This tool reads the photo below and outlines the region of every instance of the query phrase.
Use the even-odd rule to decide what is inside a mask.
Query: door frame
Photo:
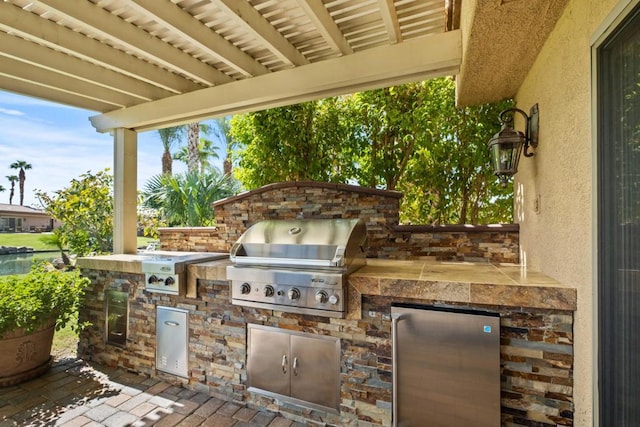
[[[592,234],[593,238],[592,245],[592,297],[592,313],[593,319],[592,326],[593,377],[592,390],[593,399],[592,406],[592,425],[596,427],[600,426],[599,368],[599,348],[600,344],[599,333],[599,273],[598,268],[600,260],[598,251],[599,245],[598,236],[600,219],[598,213],[599,206],[598,147],[599,130],[598,123],[598,50],[612,33],[617,30],[620,25],[640,3],[640,0],[620,0],[592,35],[590,40],[591,52],[591,126],[592,144],[591,148],[592,158]]]

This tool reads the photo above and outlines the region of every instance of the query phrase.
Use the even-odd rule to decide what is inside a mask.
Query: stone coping
[[[368,187],[339,183],[335,183],[312,181],[290,181],[288,182],[283,182],[268,184],[259,188],[216,201],[211,204],[215,207],[239,201],[251,196],[275,190],[282,189],[302,187],[307,187],[349,192],[366,194],[377,195],[399,199],[403,197],[402,192],[391,190],[384,190]]]
[[[515,264],[499,264],[421,260],[402,261],[398,260],[367,259],[367,265],[350,275],[348,281],[348,311],[347,318],[356,319],[361,316],[361,301],[363,295],[383,296],[434,301],[445,303],[457,303],[576,311],[577,306],[577,289],[559,282],[543,274]],[[118,271],[128,273],[141,273],[140,262],[145,256],[120,254],[78,259],[78,266],[83,269]],[[226,266],[231,265],[228,259],[188,264],[187,297],[197,298],[197,279],[214,280],[226,280]],[[162,251],[168,254],[177,252]]]

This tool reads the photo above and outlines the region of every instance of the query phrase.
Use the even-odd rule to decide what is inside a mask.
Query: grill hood
[[[360,219],[302,219],[298,220],[267,220],[259,222],[250,227],[235,243],[230,252],[230,260],[237,265],[244,265],[324,268],[348,270],[353,266],[362,264],[356,261],[365,258],[368,244],[365,222]]]

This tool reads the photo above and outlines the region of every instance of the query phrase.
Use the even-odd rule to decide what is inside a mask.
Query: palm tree
[[[157,175],[151,178],[146,184],[142,194],[143,205],[148,208],[157,209],[170,226],[203,226],[212,225],[214,221],[214,214],[212,203],[217,200],[235,194],[237,190],[235,183],[216,168],[210,168],[206,173],[188,172],[171,176],[165,175]]]
[[[0,186],[0,192],[3,192],[7,190],[1,185]]]
[[[171,175],[172,173],[172,160],[171,150],[174,144],[178,143],[180,139],[184,134],[184,129],[181,125],[176,127],[171,127],[160,129],[157,131],[162,142],[164,150],[161,158],[162,164],[162,174]]]
[[[200,173],[204,173],[211,165],[209,159],[212,158],[219,159],[217,152],[218,147],[213,146],[213,142],[210,140],[204,138],[200,138],[200,140],[197,154],[198,158],[198,162],[200,166]],[[188,164],[188,147],[184,146],[174,155],[174,159],[181,161]]]
[[[187,166],[188,172],[197,172],[198,168],[199,136],[200,130],[200,126],[199,122],[195,122],[187,125],[188,130],[187,153],[188,151]]]
[[[26,177],[25,170],[30,170],[32,167],[32,165],[22,160],[18,160],[11,164],[10,167],[12,169],[19,169],[19,180],[20,202],[20,206],[22,206],[24,202],[24,184]]]
[[[9,203],[11,206],[15,191],[15,184],[19,179],[19,177],[15,175],[8,175],[10,176],[6,176],[6,177],[9,181],[11,184],[9,199]]]
[[[225,175],[230,176],[233,170],[232,159],[232,155],[240,143],[234,140],[231,134],[230,117],[215,118],[216,125],[213,130],[225,149],[225,158],[223,162],[223,171]]]

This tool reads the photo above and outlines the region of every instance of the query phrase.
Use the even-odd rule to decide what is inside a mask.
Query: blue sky
[[[113,140],[110,134],[103,134],[96,132],[89,122],[89,117],[98,113],[0,91],[0,184],[7,189],[0,193],[0,203],[8,203],[10,183],[6,178],[7,175],[17,175],[18,171],[9,168],[10,164],[22,159],[33,166],[26,173],[24,206],[39,206],[34,193],[35,188],[50,193],[68,186],[70,181],[89,171],[94,173],[109,167],[112,172]],[[152,176],[161,173],[162,144],[155,130],[138,134],[138,189],[143,188],[146,181]],[[173,172],[180,172],[186,168],[180,162],[174,161]],[[13,204],[19,204],[19,193],[16,184],[16,193],[13,200]]]

